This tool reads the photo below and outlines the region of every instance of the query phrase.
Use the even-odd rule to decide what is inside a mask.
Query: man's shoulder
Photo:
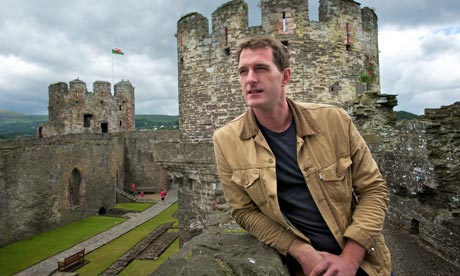
[[[295,102],[295,104],[296,104],[303,109],[315,111],[315,110],[322,111],[332,110],[343,109],[335,105],[318,103],[300,102]]]
[[[225,134],[234,133],[239,133],[241,126],[245,113],[244,113],[233,119],[229,122],[227,123],[223,126],[219,128],[214,132],[214,136],[225,135]]]
[[[325,117],[331,116],[348,117],[347,112],[342,107],[334,105],[328,104],[301,102],[295,102],[295,103],[301,111],[306,114],[310,117],[315,117],[319,116],[322,117],[327,116]]]

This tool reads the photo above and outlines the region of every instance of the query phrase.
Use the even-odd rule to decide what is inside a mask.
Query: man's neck
[[[281,105],[276,108],[272,110],[266,111],[268,110],[252,109],[259,123],[266,128],[274,132],[282,132],[286,130],[290,126],[292,119],[292,113],[286,101],[284,101]]]

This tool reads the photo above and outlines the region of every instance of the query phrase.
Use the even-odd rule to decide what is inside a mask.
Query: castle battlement
[[[94,92],[88,92],[86,83],[76,78],[68,83],[60,82],[49,85],[49,121],[43,126],[39,128],[38,137],[46,137],[60,135],[82,133],[105,133],[112,132],[131,131],[135,129],[134,101],[134,88],[129,81],[122,81],[117,83],[114,87],[114,95],[112,95],[110,82],[104,81],[97,81],[93,83],[93,88]]]

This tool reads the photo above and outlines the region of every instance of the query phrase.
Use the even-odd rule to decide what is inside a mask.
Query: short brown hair
[[[272,50],[273,57],[273,61],[279,70],[279,71],[283,71],[284,69],[289,68],[289,54],[286,46],[276,39],[270,36],[256,36],[245,40],[239,44],[237,50],[236,55],[237,59],[237,63],[239,63],[241,52],[245,49],[253,49],[251,50],[270,47]]]

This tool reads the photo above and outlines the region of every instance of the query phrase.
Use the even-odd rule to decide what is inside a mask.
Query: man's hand
[[[297,239],[293,241],[288,250],[288,254],[295,258],[301,266],[303,270],[304,275],[309,275],[312,270],[320,263],[323,258],[312,246],[303,241]]]
[[[311,276],[355,276],[358,269],[364,257],[365,253],[365,249],[361,245],[350,239],[348,239],[344,249],[341,255],[339,256],[325,252],[318,252],[324,259],[312,270],[310,274],[305,274]]]
[[[355,261],[347,258],[343,256],[339,256],[325,252],[318,252],[324,259],[313,269],[311,273],[305,275],[314,276],[355,276],[358,269],[360,265]]]

